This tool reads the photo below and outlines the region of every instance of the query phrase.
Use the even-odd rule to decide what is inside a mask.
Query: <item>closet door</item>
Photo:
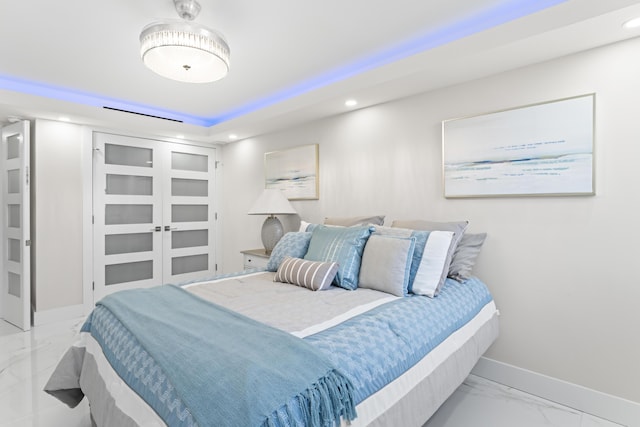
[[[124,289],[153,286],[162,283],[162,252],[163,238],[161,173],[162,169],[162,152],[158,141],[95,132],[94,140],[94,301],[97,301],[107,294]]]
[[[0,305],[0,317],[26,331],[30,329],[31,323],[30,239],[30,178],[29,174],[30,154],[30,136],[29,121],[21,121],[5,127],[1,129],[1,156],[0,160],[2,179],[2,212],[0,216],[2,220],[2,247],[0,253],[2,257]]]
[[[181,282],[209,277],[215,275],[215,212],[214,205],[215,149],[96,132],[94,141],[94,302],[110,293],[126,289]]]
[[[167,145],[165,167],[163,172],[164,236],[164,283],[178,283],[215,275],[215,209],[213,205],[215,166],[215,150],[208,148],[177,144]]]

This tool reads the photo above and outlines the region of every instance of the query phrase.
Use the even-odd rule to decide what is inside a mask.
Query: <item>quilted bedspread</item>
[[[350,381],[354,388],[353,397],[356,405],[391,382],[410,368],[454,332],[463,326],[493,300],[486,286],[478,279],[473,278],[462,284],[448,278],[438,297],[432,299],[424,296],[412,296],[388,300],[363,313],[316,333],[302,338],[325,357]],[[134,377],[146,390],[144,398],[169,414],[165,422],[172,426],[197,426],[188,408],[162,370],[124,327],[118,326],[116,321],[112,330],[113,347],[119,354],[118,358],[137,365]],[[274,427],[303,426],[301,411],[282,410]],[[75,363],[70,356],[69,363]],[[94,318],[94,322],[102,320]]]
[[[437,298],[430,298],[417,295],[401,298],[385,304],[327,330],[305,338],[309,342],[325,354],[351,381],[354,386],[356,403],[360,402],[402,374],[449,336],[476,315],[492,298],[486,286],[476,278],[472,278],[463,284],[448,278]]]

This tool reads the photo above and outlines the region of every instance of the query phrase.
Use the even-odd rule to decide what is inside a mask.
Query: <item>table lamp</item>
[[[250,215],[268,215],[262,227],[261,236],[262,242],[266,253],[270,254],[273,249],[284,233],[282,223],[275,215],[292,214],[297,213],[282,191],[278,189],[265,189],[254,203],[248,213]]]

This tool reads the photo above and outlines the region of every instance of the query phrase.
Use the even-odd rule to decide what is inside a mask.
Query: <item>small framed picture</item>
[[[265,153],[265,188],[270,189],[279,189],[284,192],[289,200],[315,200],[319,199],[319,175],[318,144],[311,144],[292,148],[284,150]]]

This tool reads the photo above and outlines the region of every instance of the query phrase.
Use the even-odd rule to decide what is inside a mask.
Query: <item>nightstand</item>
[[[243,262],[243,270],[251,270],[263,268],[266,268],[270,255],[266,253],[264,249],[252,249],[250,250],[245,250],[241,251],[244,257]]]

